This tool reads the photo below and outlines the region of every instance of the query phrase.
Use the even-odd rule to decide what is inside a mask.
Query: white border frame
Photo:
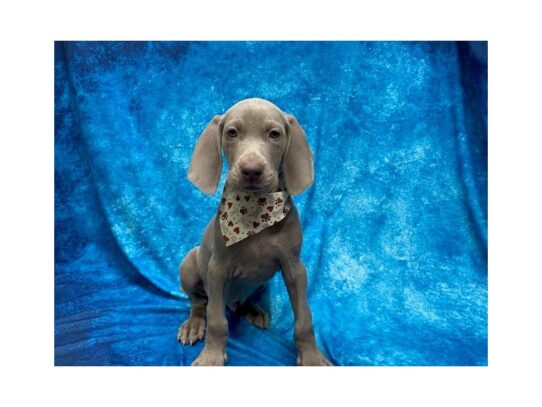
[[[368,3],[337,1],[331,3],[276,0],[269,2],[231,0],[220,2],[201,0],[189,5],[171,1],[94,1],[87,4],[73,1],[23,2],[1,8],[2,54],[1,74],[2,106],[0,162],[3,192],[1,217],[3,243],[2,268],[3,278],[2,311],[4,331],[2,335],[3,406],[50,402],[60,406],[109,404],[154,405],[197,403],[274,405],[279,404],[376,405],[535,405],[542,400],[538,390],[541,336],[540,323],[540,250],[541,212],[540,181],[540,77],[540,20],[534,2],[520,1],[506,7],[490,2],[381,1]],[[81,368],[53,367],[53,174],[53,129],[53,40],[91,40],[489,40],[489,288],[489,367],[467,368],[231,368]]]

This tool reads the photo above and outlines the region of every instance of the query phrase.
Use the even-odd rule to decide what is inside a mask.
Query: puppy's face
[[[312,154],[304,131],[295,117],[284,113],[272,103],[262,99],[252,98],[238,102],[223,115],[216,115],[201,134],[196,144],[188,174],[188,179],[203,192],[209,194],[215,193],[219,182],[222,168],[221,150],[223,150],[229,164],[228,187],[248,191],[273,192],[277,190],[279,185],[279,171],[282,165],[285,189],[292,195],[300,194],[312,184],[314,175]]]
[[[274,105],[266,101],[250,99],[239,103],[234,106],[224,115],[219,127],[222,148],[229,164],[228,183],[232,188],[253,192],[270,192],[278,190],[279,170],[287,145],[287,137],[288,123],[283,113]]]

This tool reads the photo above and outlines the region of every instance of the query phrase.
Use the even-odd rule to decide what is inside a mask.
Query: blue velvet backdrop
[[[185,365],[191,363],[203,346],[183,347],[175,341],[178,326],[187,317],[189,302],[179,290],[177,266],[187,251],[199,242],[203,229],[217,207],[218,196],[206,197],[187,181],[186,173],[195,142],[209,120],[244,97],[266,98],[297,117],[307,134],[315,158],[316,184],[295,200],[301,215],[305,235],[302,256],[309,273],[309,299],[318,343],[332,362],[338,365],[487,365],[487,43],[422,42],[72,42],[55,44],[55,359],[56,365]],[[271,314],[271,327],[265,332],[229,315],[231,333],[227,348],[230,365],[295,365],[292,310],[279,273],[270,283],[261,301]]]

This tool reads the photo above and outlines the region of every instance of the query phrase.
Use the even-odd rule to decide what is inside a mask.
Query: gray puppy
[[[312,185],[314,176],[312,156],[304,132],[295,117],[286,114],[270,102],[257,98],[240,101],[221,116],[215,116],[201,135],[196,145],[188,175],[189,180],[207,195],[216,192],[222,168],[221,151],[223,151],[230,167],[220,207],[205,229],[201,245],[191,250],[180,265],[181,286],[191,300],[190,317],[179,327],[178,340],[184,345],[194,343],[206,336],[205,346],[192,365],[223,365],[227,359],[225,350],[228,334],[228,324],[224,314],[226,306],[260,328],[268,328],[269,315],[255,304],[251,298],[281,269],[293,309],[295,320],[294,335],[298,356],[297,365],[331,365],[316,345],[311,314],[307,302],[307,273],[300,259],[302,232],[297,211],[289,195],[298,195]]]

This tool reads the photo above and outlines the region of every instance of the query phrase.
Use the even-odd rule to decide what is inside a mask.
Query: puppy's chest
[[[278,248],[267,239],[260,239],[256,236],[254,236],[239,244],[238,250],[232,251],[229,258],[230,270],[230,278],[241,282],[256,283],[261,284],[273,277],[280,267],[278,256]]]

